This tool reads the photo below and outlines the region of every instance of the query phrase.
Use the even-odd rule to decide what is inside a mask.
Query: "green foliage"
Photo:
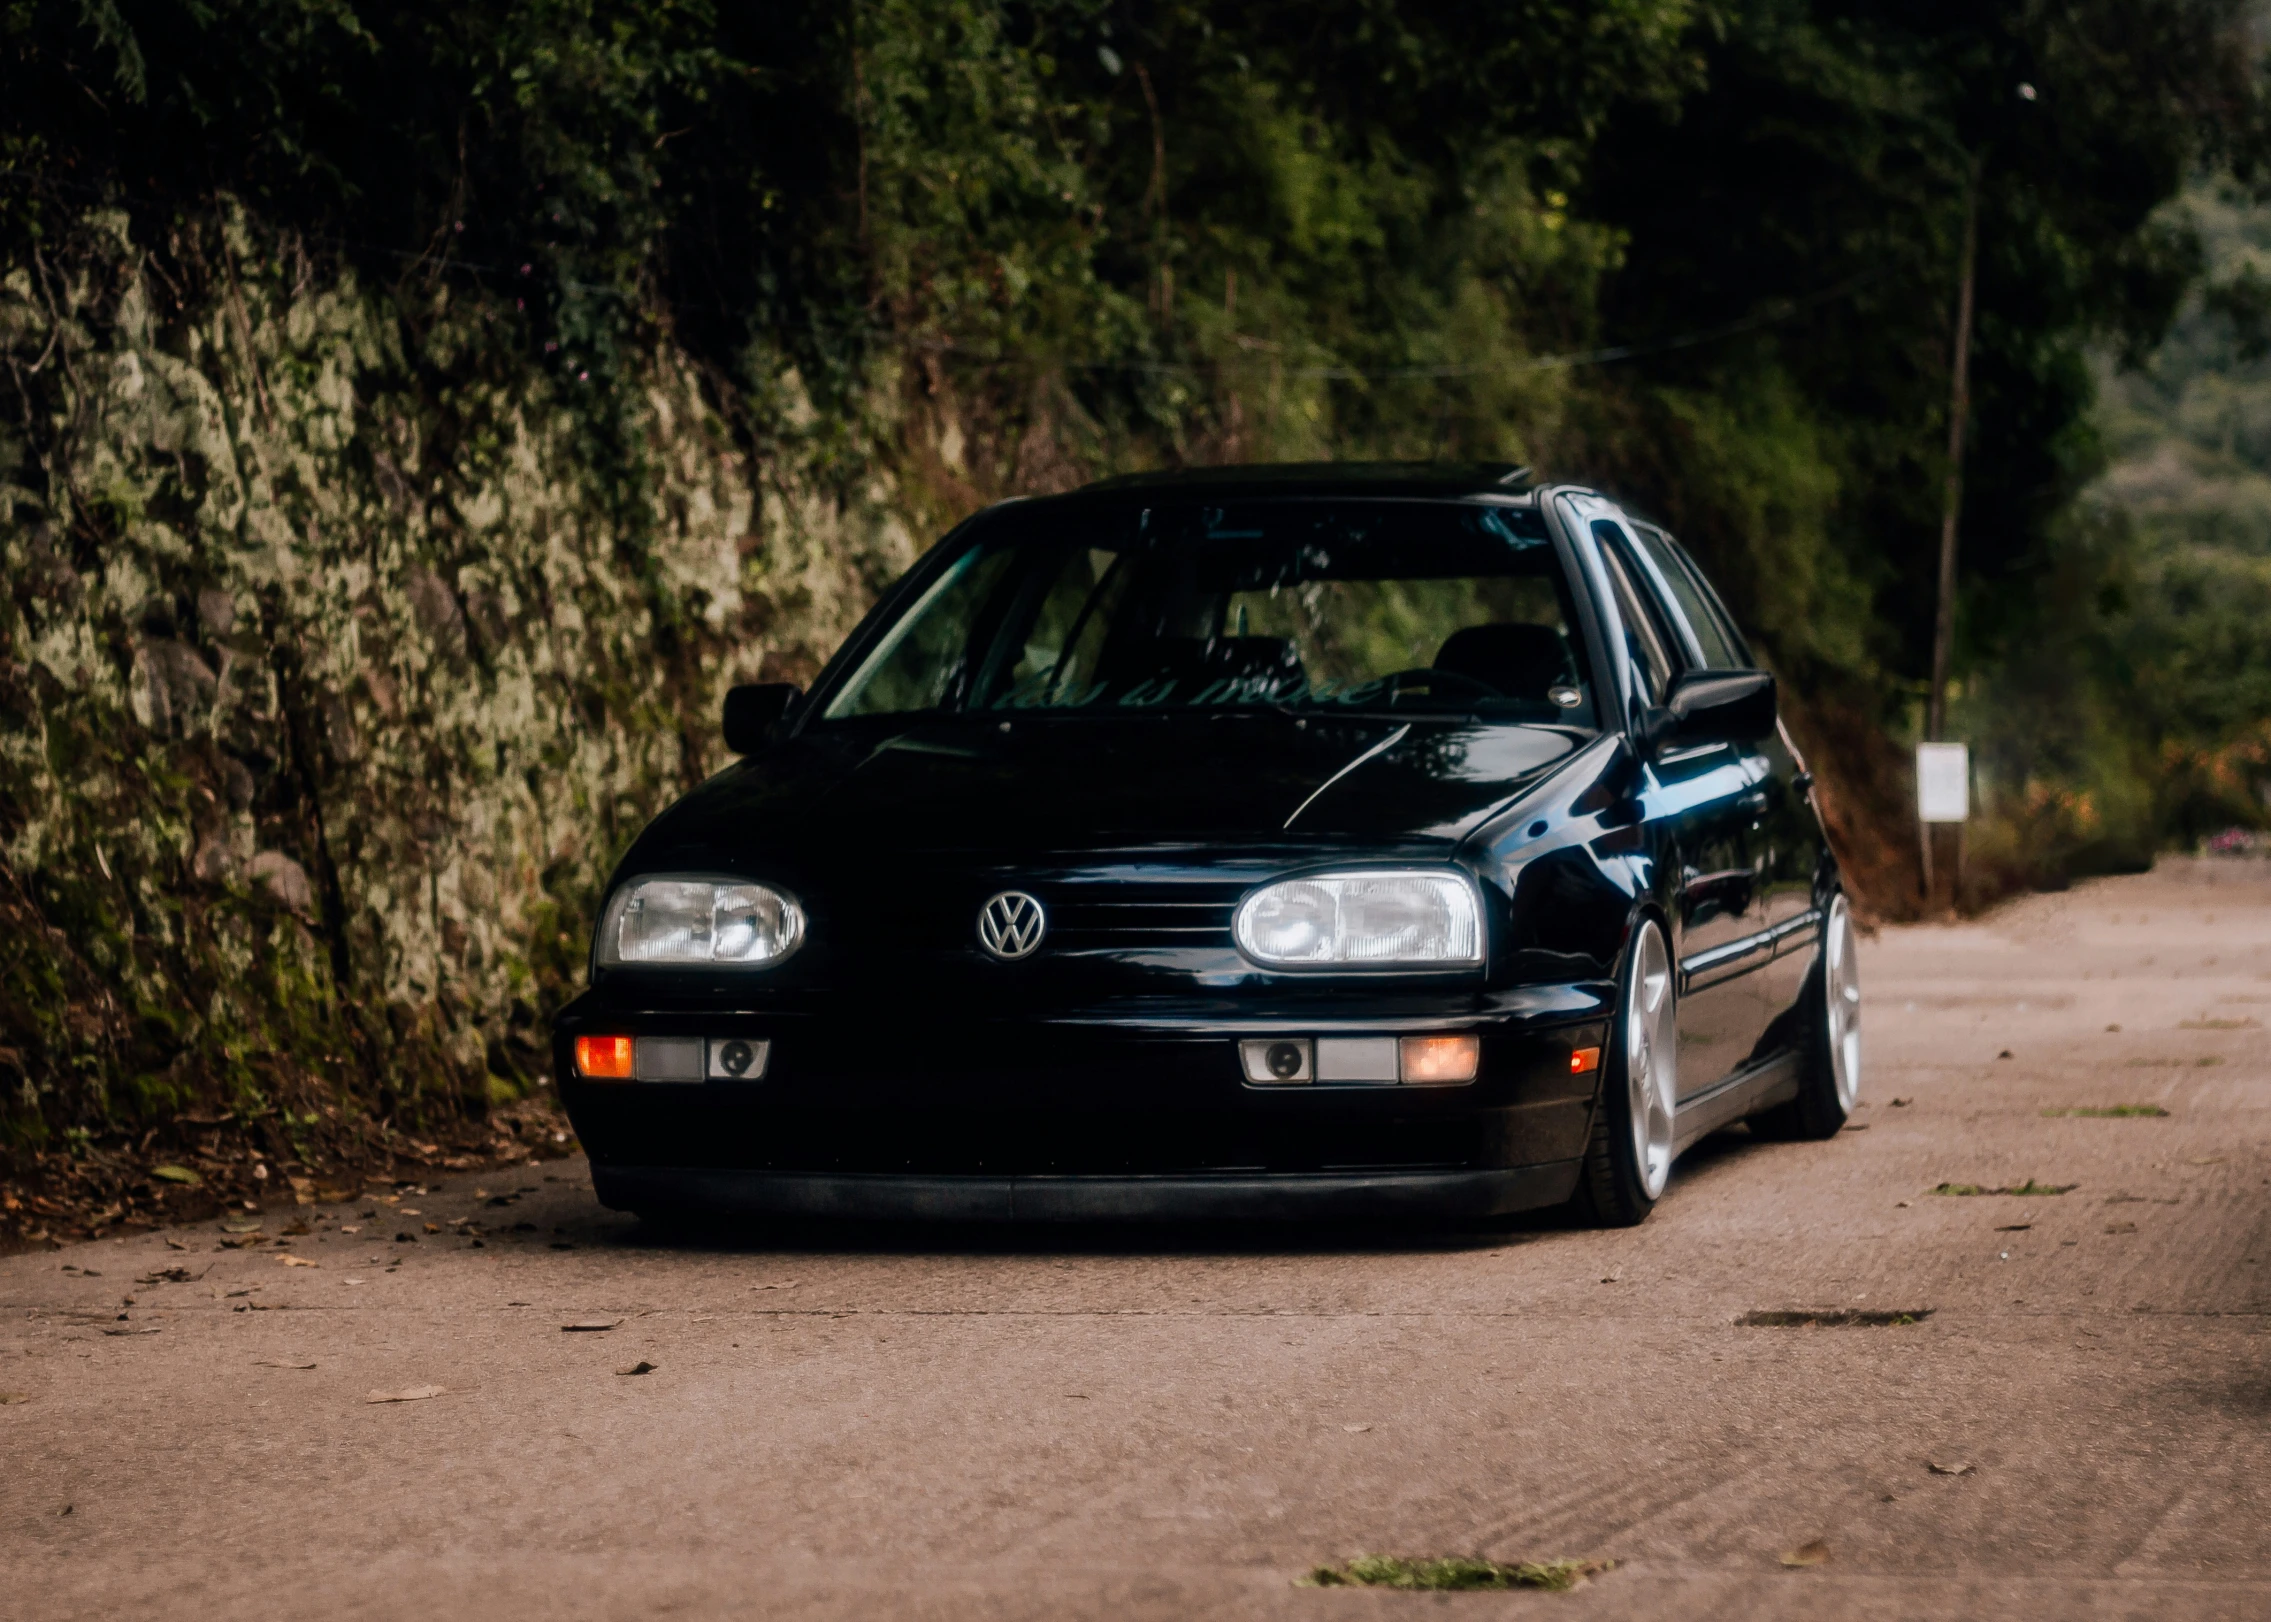
[[[2106,425],[2114,464],[2093,494],[2093,520],[2118,538],[2119,555],[2106,573],[2097,640],[2104,650],[2103,701],[2155,755],[2159,824],[2182,838],[2271,821],[2271,367],[2264,359],[2256,298],[2271,260],[2271,210],[2231,188],[2202,184],[2169,211],[2204,238],[2209,280],[2147,365],[2106,379]]]

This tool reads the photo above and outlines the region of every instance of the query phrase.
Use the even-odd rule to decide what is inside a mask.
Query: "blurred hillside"
[[[2207,274],[2163,345],[2137,370],[2107,369],[2100,414],[2112,463],[2090,498],[2126,523],[2132,535],[2114,643],[2129,711],[2163,744],[2160,827],[2170,838],[2191,839],[2228,825],[2261,826],[2271,808],[2271,336],[2263,326],[2271,285],[2271,209],[2228,187],[2200,186],[2179,205],[2202,239]]]

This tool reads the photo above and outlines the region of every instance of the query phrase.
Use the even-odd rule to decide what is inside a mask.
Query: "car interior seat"
[[[1570,679],[1570,663],[1564,639],[1554,627],[1530,623],[1490,623],[1463,628],[1447,638],[1435,657],[1432,668],[1485,683],[1505,697],[1546,702],[1549,688]]]

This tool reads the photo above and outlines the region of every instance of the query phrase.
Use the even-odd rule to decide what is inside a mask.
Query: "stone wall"
[[[19,1148],[58,1132],[99,1133],[196,1107],[314,1119],[345,1106],[414,1121],[511,1097],[541,1074],[542,1019],[580,977],[589,917],[608,866],[653,810],[724,760],[714,724],[724,686],[765,673],[808,674],[918,546],[881,482],[823,486],[792,373],[762,424],[657,335],[598,411],[588,382],[516,352],[505,302],[416,276],[380,291],[230,216],[153,244],[105,214],[0,279],[0,1050],[0,1129]]]

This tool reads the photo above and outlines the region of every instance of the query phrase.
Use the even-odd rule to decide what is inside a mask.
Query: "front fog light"
[[[1474,887],[1463,875],[1444,871],[1371,871],[1319,875],[1273,883],[1249,895],[1238,907],[1232,930],[1240,952],[1265,967],[1380,969],[1478,965],[1483,959],[1480,911]]]
[[[1246,1080],[1254,1085],[1301,1085],[1314,1081],[1313,1044],[1306,1038],[1273,1038],[1241,1041],[1240,1046],[1241,1058]]]
[[[1473,1081],[1479,1068],[1479,1037],[1468,1035],[1406,1037],[1401,1040],[1401,1071],[1403,1083],[1411,1085],[1455,1085]]]
[[[760,968],[782,961],[800,947],[805,930],[804,912],[793,898],[766,885],[730,880],[647,878],[622,886],[609,901],[599,931],[597,960],[604,966],[652,964]]]

